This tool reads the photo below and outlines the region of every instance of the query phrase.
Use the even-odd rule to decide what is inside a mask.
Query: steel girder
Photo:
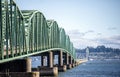
[[[62,51],[69,53],[75,60],[75,50],[73,46],[73,44],[70,40],[70,39],[68,35],[67,36],[64,29],[59,27],[56,21],[52,20],[46,20],[46,19],[42,13],[36,10],[24,10],[20,11],[18,7],[14,1],[12,0],[1,0],[0,3],[0,63],[1,63],[16,59],[33,55],[52,50],[64,50]]]
[[[22,55],[23,54],[21,53],[26,51],[25,48],[26,50],[25,46],[26,42],[24,41],[26,40],[25,37],[24,20],[23,16],[21,12],[17,6],[14,1],[10,0],[9,1],[7,0],[1,0],[0,3],[0,22],[1,20],[0,29],[0,60],[2,60],[12,57],[14,57]]]

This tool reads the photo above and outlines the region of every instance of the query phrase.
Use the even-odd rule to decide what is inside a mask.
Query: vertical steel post
[[[13,42],[14,38],[12,37],[14,37],[13,32],[13,20],[12,15],[13,17],[12,12],[12,2],[13,4],[12,0],[10,0],[10,29],[11,27],[10,32],[10,44],[11,56],[14,57],[13,50]]]
[[[17,56],[17,44],[18,40],[17,35],[18,34],[17,31],[17,7],[18,6],[14,5],[14,23],[15,35],[15,56]]]
[[[2,22],[3,22],[2,19],[2,0],[0,0],[0,60],[3,59],[3,37],[2,32],[3,34],[2,29],[2,25],[3,27]]]
[[[10,57],[9,56],[9,38],[10,40],[9,35],[9,12],[8,8],[9,10],[8,5],[8,1],[5,1],[6,11],[6,33],[5,37],[6,41],[6,58]]]

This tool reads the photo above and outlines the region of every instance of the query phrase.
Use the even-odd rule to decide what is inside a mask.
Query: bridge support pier
[[[64,64],[67,65],[69,64],[69,54],[68,53],[64,53],[63,59],[64,57]]]
[[[26,58],[24,59],[20,59],[12,61],[11,61],[4,63],[0,64],[0,77],[39,77],[39,72],[31,72],[31,59],[30,58]]]
[[[52,56],[54,56],[52,51],[48,52],[46,52],[41,54],[41,66],[44,67],[46,63],[46,57],[47,59],[47,65],[45,66],[52,68],[53,66],[53,61],[54,57]]]
[[[75,62],[73,58],[72,59],[72,67],[75,67]]]
[[[66,65],[63,65],[63,52],[61,51],[59,52],[58,53],[58,71],[60,72],[64,72],[68,69],[66,69]]]
[[[45,66],[45,56],[41,55],[41,66]]]
[[[24,59],[26,60],[26,72],[31,72],[31,59],[29,58]]]
[[[48,60],[47,61],[48,67],[53,68],[53,58],[54,60],[53,55],[54,57],[53,52],[50,51],[48,54],[47,58]]]
[[[69,60],[68,58],[69,62],[68,67],[66,68],[71,69],[72,67],[72,57],[70,55],[68,56]]]
[[[27,59],[21,59],[8,62],[0,64],[0,72],[7,72],[5,71],[14,72],[31,72],[31,59],[29,58],[25,58]]]
[[[64,61],[63,60],[64,64],[65,65],[67,66],[67,69],[71,69],[72,68],[70,63],[71,61],[71,59],[68,53],[64,53],[64,57],[63,55]]]
[[[58,68],[57,67],[53,67],[53,64],[54,56],[52,51],[48,52],[47,52],[40,54],[41,56],[41,66],[37,66],[39,67],[34,71],[38,70],[36,71],[40,71],[40,76],[57,76],[58,74]],[[46,59],[47,57],[47,65],[45,67]],[[45,57],[46,57],[46,58],[45,59]]]
[[[41,77],[39,75],[41,74],[38,72],[11,72],[7,73],[3,72],[1,74],[0,72],[0,77]]]

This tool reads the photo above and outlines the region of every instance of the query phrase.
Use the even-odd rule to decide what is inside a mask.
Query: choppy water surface
[[[92,60],[94,61],[89,61],[78,66],[72,69],[68,70],[66,72],[62,72],[58,74],[60,75],[57,77],[120,77],[120,60],[94,60],[96,61]]]

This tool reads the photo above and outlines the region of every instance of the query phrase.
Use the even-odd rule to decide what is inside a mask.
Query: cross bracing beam
[[[0,3],[0,63],[6,62],[9,61],[20,58],[30,56],[37,54],[44,53],[42,52],[47,52],[51,50],[63,50],[63,52],[67,52],[68,53],[75,59],[75,48],[74,50],[73,44],[70,40],[69,36],[67,35],[66,34],[64,29],[59,27],[56,21],[52,20],[46,20],[46,19],[42,13],[36,10],[23,10],[21,11],[13,0],[1,0]]]

